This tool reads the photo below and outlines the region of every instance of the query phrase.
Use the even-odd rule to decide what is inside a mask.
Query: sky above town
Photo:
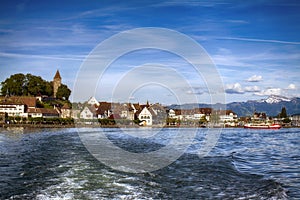
[[[80,0],[68,1],[55,1],[19,0],[21,1],[2,1],[0,9],[0,81],[3,81],[11,75],[17,73],[29,73],[40,76],[50,82],[58,69],[62,77],[62,82],[72,89],[84,67],[84,62],[95,48],[117,34],[138,28],[155,27],[174,31],[189,37],[203,47],[204,54],[206,53],[214,64],[217,72],[210,76],[204,72],[198,71],[184,58],[172,52],[160,49],[140,49],[121,55],[110,63],[107,67],[104,74],[98,74],[100,70],[88,70],[92,74],[97,74],[99,78],[97,81],[88,78],[84,81],[94,81],[95,87],[86,87],[79,96],[74,97],[73,101],[83,101],[94,95],[99,101],[108,101],[113,100],[139,102],[160,102],[164,104],[178,103],[178,95],[186,96],[191,95],[196,96],[200,103],[210,103],[211,95],[222,91],[209,89],[210,80],[222,80],[222,86],[226,95],[226,102],[242,101],[263,99],[270,95],[280,95],[288,97],[300,97],[300,1],[195,1],[191,0],[183,1],[176,0],[156,1],[84,1]],[[120,85],[126,87],[126,80],[138,83],[127,96],[117,95],[112,98],[113,91],[121,93]],[[154,43],[167,43],[171,47],[168,37],[146,37]],[[122,46],[130,44],[126,39],[112,45],[106,51],[116,51]],[[179,103],[191,103],[194,99],[184,98]],[[172,86],[161,84],[158,80],[168,80]],[[144,85],[140,80],[147,80]],[[182,45],[179,41],[176,45]]]

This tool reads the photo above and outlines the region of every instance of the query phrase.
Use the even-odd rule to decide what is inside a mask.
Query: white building
[[[50,118],[55,118],[59,117],[59,113],[56,109],[46,108],[28,108],[27,113],[28,111],[28,117],[37,118],[37,117]]]
[[[92,105],[94,105],[99,106],[100,104],[96,99],[95,97],[91,97],[88,101],[87,104]]]
[[[168,113],[168,117],[171,118],[175,118],[176,117],[175,110],[171,109],[170,109]]]
[[[238,121],[237,116],[235,113],[230,110],[223,110],[219,111],[219,118],[220,122],[227,126],[236,126]]]
[[[85,106],[87,107],[83,107],[85,108],[81,111],[80,116],[81,119],[95,119],[97,118],[95,108],[92,106]]]
[[[1,103],[0,106],[0,113],[7,113],[9,117],[10,116],[14,116],[27,117],[27,113],[25,113],[25,106],[24,104],[12,103]]]
[[[151,126],[153,123],[153,115],[155,114],[150,108],[150,110],[145,106],[138,114],[138,119],[143,122],[140,123],[140,125],[148,126]]]
[[[295,114],[290,117],[293,127],[294,126],[300,126],[300,114]]]

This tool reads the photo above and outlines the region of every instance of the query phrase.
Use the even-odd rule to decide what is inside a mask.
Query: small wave
[[[287,197],[286,192],[283,188],[282,185],[273,180],[265,180],[263,176],[252,174],[243,173],[237,170],[232,162],[232,157],[210,157],[199,159],[198,156],[190,154],[185,154],[184,156],[169,166],[155,173],[154,175],[158,182],[161,182],[161,190],[169,197],[177,199],[179,197],[186,199],[190,199],[209,198],[213,197],[235,199],[248,199],[253,195],[262,199],[268,199],[272,198],[277,199],[283,199]]]

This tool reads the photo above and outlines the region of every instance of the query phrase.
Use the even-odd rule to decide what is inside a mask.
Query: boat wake
[[[0,158],[1,188],[0,199],[288,199],[287,193],[282,184],[272,179],[267,179],[263,176],[240,171],[235,164],[235,155],[206,157],[202,158],[191,152],[186,153],[170,165],[159,170],[149,173],[132,174],[113,170],[97,161],[84,147],[75,133],[66,133],[65,135],[55,134],[36,135],[27,140],[21,140],[24,144],[16,143],[12,146],[6,145],[6,150]],[[126,147],[131,146],[137,152],[141,152],[144,146],[146,153],[151,147],[154,151],[163,144],[154,145],[153,141],[148,144],[146,140],[139,140],[129,137],[121,139],[114,137],[119,140],[118,145],[131,144]],[[26,146],[21,148],[20,144]],[[13,164],[12,160],[18,162]],[[18,156],[21,152],[22,157]]]

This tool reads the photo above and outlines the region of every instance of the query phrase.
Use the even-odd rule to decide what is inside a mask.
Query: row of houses
[[[285,118],[277,117],[268,117],[266,113],[262,112],[254,112],[254,114],[249,118],[247,118],[243,121],[249,121],[257,123],[271,123],[280,124],[284,126],[288,126],[299,127],[300,125],[300,114],[294,114],[290,116]]]
[[[158,103],[149,105],[148,101],[146,104],[132,103],[118,103],[102,102],[98,102],[95,97],[91,97],[84,105],[80,110],[80,108],[72,110],[72,117],[78,120],[82,119],[86,120],[105,119],[125,119],[133,121],[138,119],[141,123],[141,125],[145,125],[150,126],[156,124],[160,124],[164,123],[167,116],[166,112],[164,107]]]
[[[39,117],[48,118],[60,117],[64,118],[71,117],[71,110],[70,105],[66,104],[61,107],[57,106],[54,106],[54,108],[38,108],[37,103],[41,97],[16,96],[12,96],[10,97],[0,97],[0,113],[2,114],[6,114],[11,117],[19,117],[26,118],[30,117],[35,118]]]
[[[238,116],[232,110],[214,110],[211,108],[177,109],[170,109],[158,103],[152,104],[126,103],[98,102],[95,97],[91,97],[86,103],[73,107],[73,110],[67,103],[62,106],[55,106],[52,108],[39,108],[38,103],[43,101],[43,98],[39,97],[15,96],[10,97],[0,97],[0,116],[4,116],[5,114],[12,117],[33,118],[41,117],[44,118],[53,118],[57,117],[64,118],[72,118],[76,120],[84,119],[85,121],[103,119],[124,119],[132,121],[135,120],[139,121],[141,125],[149,126],[154,125],[163,125],[169,121],[174,125],[185,124],[190,125],[194,123],[195,125],[202,121],[204,123],[209,124],[214,124],[224,126],[237,126],[239,122]],[[250,120],[252,121],[269,120],[265,113],[254,113],[251,119],[245,118],[245,121]],[[291,124],[293,126],[300,126],[300,114],[297,114],[290,116]],[[282,119],[272,118],[272,120],[278,123]]]
[[[72,113],[78,113],[72,116],[76,119],[94,120],[95,119],[116,119],[139,120],[141,125],[149,126],[154,125],[161,125],[166,123],[166,119],[173,119],[173,125],[178,125],[178,124],[190,121],[197,123],[201,118],[205,118],[206,122],[211,122],[215,117],[213,116],[218,116],[217,120],[214,121],[214,123],[221,123],[228,126],[236,126],[237,122],[237,115],[233,111],[229,110],[214,110],[211,108],[178,109],[169,109],[165,107],[158,103],[153,104],[149,104],[149,101],[145,104],[133,103],[118,103],[98,102],[95,97],[91,97],[81,109],[73,109]]]
[[[178,122],[192,121],[199,122],[200,119],[204,123],[209,123],[214,125],[231,126],[236,126],[238,122],[238,118],[236,114],[233,111],[229,110],[214,110],[211,108],[196,108],[192,109],[172,109],[168,110],[168,117],[172,119],[177,119]]]

